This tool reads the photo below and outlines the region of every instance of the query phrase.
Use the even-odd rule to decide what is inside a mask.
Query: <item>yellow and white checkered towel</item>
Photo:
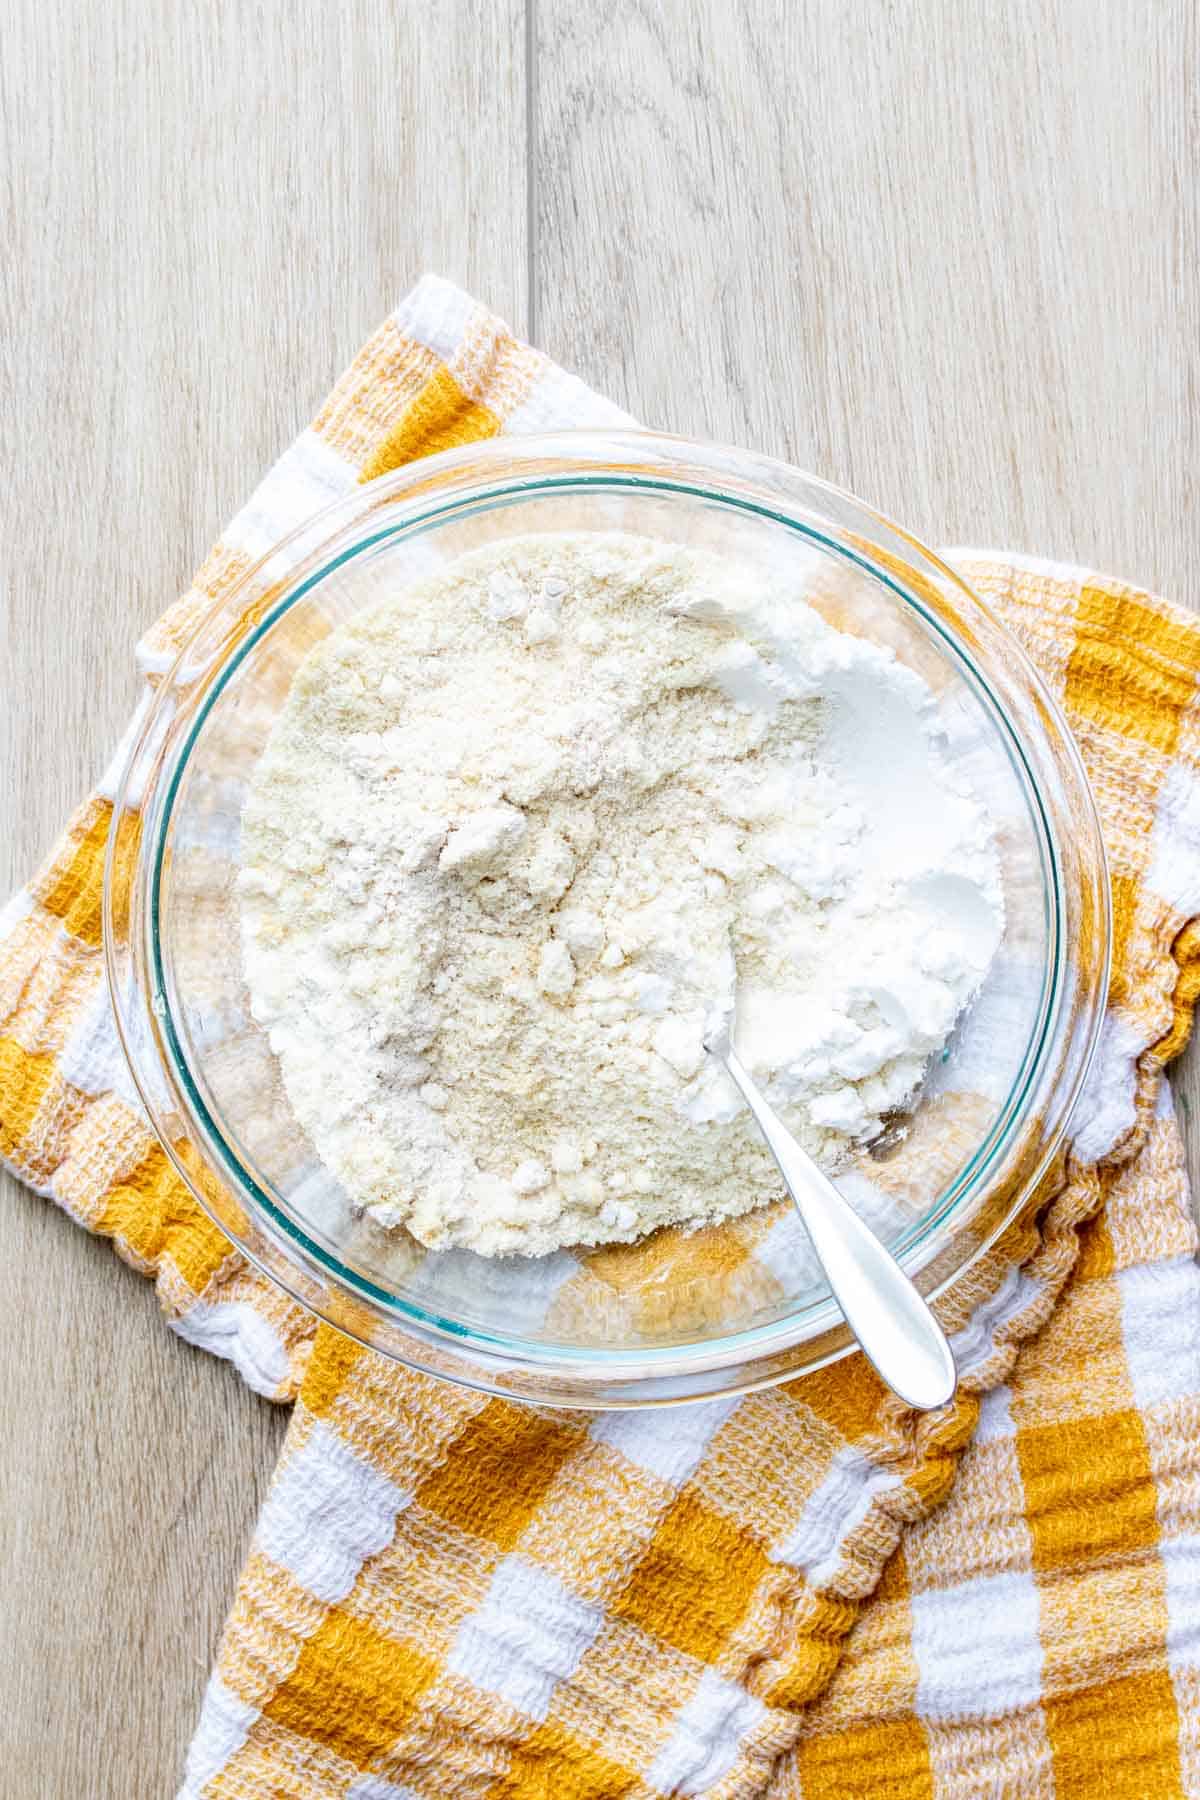
[[[17,1172],[155,1278],[175,1330],[232,1361],[257,1390],[297,1402],[285,1450],[241,1578],[187,1766],[188,1800],[623,1800],[973,1796],[1200,1796],[1200,1284],[1179,1143],[1161,1067],[1186,1041],[1200,965],[1200,623],[1133,587],[1054,565],[961,551],[952,558],[1023,642],[1066,709],[1091,773],[1111,857],[1117,929],[1110,1011],[1075,1153],[1037,1218],[1011,1230],[944,1306],[964,1380],[955,1409],[934,1421],[905,1414],[859,1358],[741,1402],[600,1417],[526,1409],[414,1376],[315,1323],[246,1265],[192,1201],[147,1128],[120,1062],[99,964],[101,864],[110,808],[104,785],[83,807],[44,869],[0,917],[0,1153]],[[426,278],[366,347],[313,425],[277,465],[139,654],[148,682],[159,680],[197,619],[275,538],[328,499],[415,456],[502,431],[617,422],[624,416],[545,360],[453,287]]]

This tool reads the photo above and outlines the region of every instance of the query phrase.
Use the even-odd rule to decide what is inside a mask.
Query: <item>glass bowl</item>
[[[1060,1142],[1095,1044],[1107,986],[1110,927],[1103,844],[1081,762],[1061,716],[1018,646],[946,565],[859,501],[787,466],[745,453],[648,433],[584,432],[488,442],[429,458],[360,488],[284,540],[202,619],[170,675],[161,680],[128,753],[115,804],[106,871],[105,941],[112,995],[130,1068],[157,1132],[181,1177],[230,1239],[291,1294],[346,1333],[410,1366],[523,1400],[587,1407],[626,1406],[732,1394],[800,1374],[845,1353],[853,1344],[789,1207],[775,1207],[690,1235],[671,1230],[633,1246],[495,1261],[457,1250],[434,1253],[354,1210],[293,1116],[265,1035],[251,1017],[243,978],[236,883],[241,815],[249,779],[299,666],[318,639],[385,593],[467,550],[531,531],[629,530],[738,557],[748,567],[801,569],[808,601],[842,629],[874,638],[921,674],[936,695],[940,725],[995,822],[1006,911],[1005,938],[982,991],[924,1084],[909,1117],[860,1156],[841,1180],[921,1289],[932,1296],[954,1282],[1034,1196]]]

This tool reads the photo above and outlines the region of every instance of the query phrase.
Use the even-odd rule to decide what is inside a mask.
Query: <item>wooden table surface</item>
[[[347,0],[235,0],[148,8],[131,0],[10,0],[0,66],[5,169],[0,277],[0,513],[4,536],[0,721],[3,888],[24,876],[106,757],[133,696],[132,640],[175,593],[265,465],[305,421],[367,332],[425,267],[455,278],[647,423],[756,446],[853,488],[931,542],[1006,545],[1094,563],[1188,600],[1200,594],[1200,538],[1193,509],[1199,464],[1200,194],[1194,5],[1038,0],[975,8],[954,0]],[[172,1793],[230,1590],[286,1420],[162,1326],[150,1287],[46,1204],[7,1181],[0,1223],[0,1795],[27,1800],[129,1800]],[[1185,1068],[1176,1091],[1200,1094]]]

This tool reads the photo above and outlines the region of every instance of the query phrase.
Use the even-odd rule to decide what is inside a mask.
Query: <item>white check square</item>
[[[665,1793],[687,1796],[703,1794],[720,1781],[736,1761],[742,1740],[766,1718],[766,1706],[742,1688],[724,1679],[715,1670],[707,1669],[693,1695],[680,1714],[671,1737],[655,1759],[648,1773],[648,1785]]]
[[[1039,1599],[1032,1571],[979,1577],[945,1589],[931,1588],[915,1592],[911,1599],[913,1650],[919,1671],[917,1711],[928,1720],[946,1721],[1036,1706],[1042,1695],[1043,1654],[1039,1633]]]
[[[516,1554],[499,1563],[481,1608],[461,1624],[447,1666],[479,1688],[498,1696],[537,1722],[545,1719],[555,1687],[572,1673],[601,1628],[604,1616],[598,1608],[572,1594],[553,1574]]]
[[[736,1398],[674,1408],[666,1412],[653,1408],[607,1412],[592,1426],[592,1439],[615,1448],[640,1468],[672,1485],[680,1485],[692,1475],[718,1430],[738,1405]]]
[[[257,1533],[257,1546],[273,1561],[284,1567],[317,1598],[332,1605],[349,1593],[364,1562],[392,1542],[397,1514],[411,1502],[394,1483],[358,1457],[327,1427],[318,1421],[304,1444],[278,1476],[263,1509]]]

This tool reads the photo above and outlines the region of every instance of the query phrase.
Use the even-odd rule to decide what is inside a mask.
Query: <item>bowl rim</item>
[[[919,1251],[1014,1142],[1025,1100],[1043,1066],[1064,999],[1066,929],[1060,855],[1039,777],[985,670],[945,618],[868,554],[806,520],[796,498],[749,499],[735,484],[803,483],[807,499],[825,495],[907,545],[1002,638],[1008,675],[1016,675],[1055,728],[1076,801],[1081,802],[1092,841],[1103,943],[1086,1014],[1087,1041],[1076,1058],[1066,1098],[1019,1193],[962,1260],[924,1290],[933,1297],[954,1286],[1020,1212],[1058,1153],[1100,1036],[1111,953],[1111,922],[1105,849],[1086,771],[1061,710],[1022,648],[955,571],[909,533],[845,490],[776,459],[660,433],[601,429],[503,437],[442,452],[365,483],[303,520],[264,553],[197,621],[129,747],[116,789],[104,879],[105,962],[123,1051],[156,1133],[197,1201],[246,1256],[301,1303],[365,1343],[388,1349],[336,1306],[315,1305],[312,1290],[289,1278],[297,1254],[310,1275],[348,1289],[358,1303],[385,1309],[400,1329],[432,1348],[468,1349],[472,1363],[638,1382],[683,1370],[753,1369],[758,1360],[841,1336],[803,1367],[816,1367],[854,1347],[831,1295],[763,1324],[673,1344],[586,1347],[504,1336],[430,1312],[349,1267],[265,1194],[211,1111],[174,1026],[158,925],[163,855],[179,786],[207,717],[245,658],[286,612],[338,567],[386,539],[414,534],[443,518],[557,491],[648,489],[719,503],[771,520],[866,570],[919,615],[982,700],[1020,768],[1024,793],[1037,807],[1048,892],[1053,897],[1052,950],[1036,1023],[1013,1084],[987,1134],[941,1197],[898,1243],[898,1259],[920,1276]],[[150,901],[145,910],[154,980],[148,1003],[158,1060],[190,1131],[240,1206],[267,1215],[269,1238],[284,1254],[283,1267],[215,1206],[160,1125],[152,1085],[138,1068],[113,927],[117,825],[126,810],[132,775],[196,643],[223,613],[237,620],[268,569],[282,560],[289,566],[273,600],[232,650],[209,658],[200,688],[185,702],[186,730],[137,807],[147,824],[154,797],[154,829],[142,833],[153,849]],[[437,491],[435,480],[481,463],[495,469],[464,488]],[[632,463],[592,466],[582,456],[589,448],[632,455]],[[552,475],[533,466],[539,457],[576,459],[571,472]],[[664,468],[647,460],[647,447],[670,460]],[[706,468],[708,487],[696,485],[695,463]],[[386,524],[375,509],[388,503],[396,509]],[[425,1366],[405,1346],[400,1359]],[[680,463],[692,465],[692,474],[670,472]]]

